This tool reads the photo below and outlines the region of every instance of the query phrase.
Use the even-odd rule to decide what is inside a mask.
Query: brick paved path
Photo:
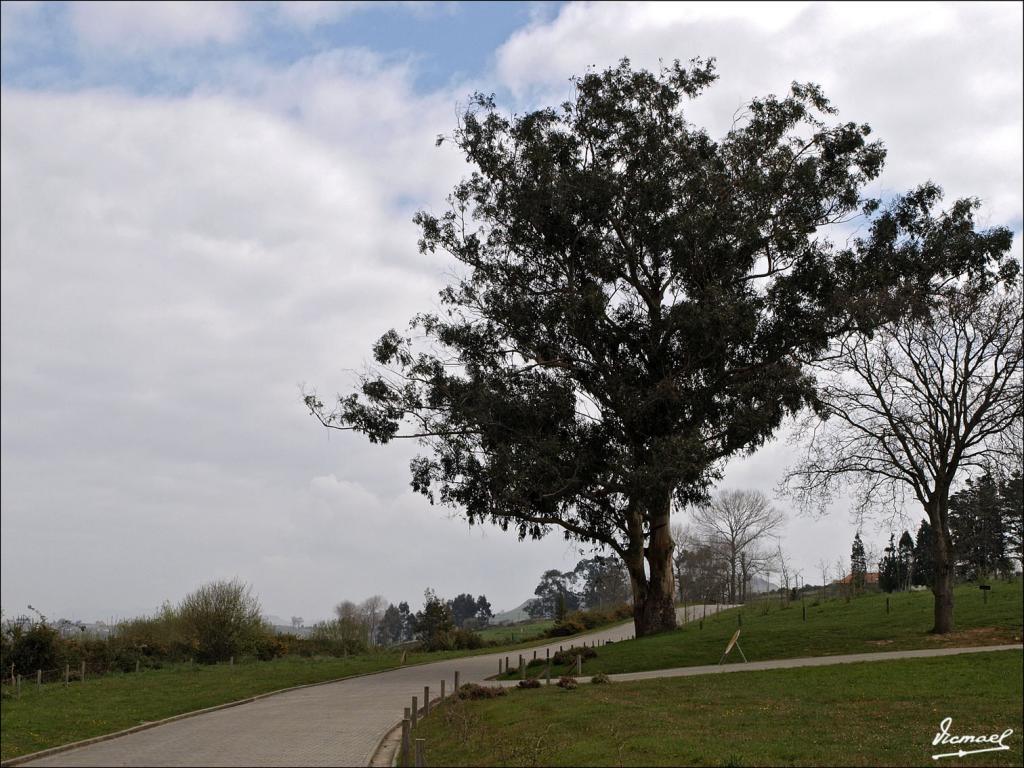
[[[413,694],[422,699],[424,685],[430,685],[432,698],[437,695],[443,678],[450,693],[455,670],[460,671],[460,682],[478,682],[498,672],[498,659],[508,655],[515,665],[519,652],[532,659],[533,646],[527,651],[482,655],[403,668],[280,694],[242,705],[172,722],[161,726],[35,760],[25,765],[45,766],[366,766],[381,737],[401,718],[403,707],[410,705]],[[634,633],[630,622],[573,639],[573,643],[625,639]],[[558,650],[559,642],[535,646],[542,659],[546,649]],[[691,617],[704,609],[690,608]],[[716,606],[708,606],[708,613],[713,613]]]

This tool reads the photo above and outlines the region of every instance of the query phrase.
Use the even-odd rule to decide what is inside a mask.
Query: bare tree
[[[692,528],[674,524],[671,535],[676,543],[673,560],[681,601],[693,600],[705,603],[722,601],[728,580],[727,571],[721,549],[718,545],[699,537]]]
[[[785,604],[788,602],[790,594],[796,575],[784,551],[779,542],[774,557],[774,561],[780,572],[780,585],[783,589],[781,602]]]
[[[748,599],[749,589],[754,577],[766,573],[767,588],[770,592],[770,575],[773,564],[774,553],[770,550],[758,548],[752,546],[739,553],[739,582],[737,588],[739,601],[743,602]]]
[[[699,535],[721,547],[728,564],[729,580],[728,596],[729,602],[734,603],[743,591],[746,575],[753,574],[757,561],[756,545],[765,539],[774,536],[785,520],[784,514],[775,508],[763,494],[757,491],[722,491],[715,495],[709,504],[694,508],[692,514],[695,527]]]
[[[390,603],[381,595],[373,595],[362,602],[359,607],[362,618],[366,628],[368,645],[377,645],[379,627],[382,620],[384,612]]]
[[[852,585],[852,578],[850,578],[850,573],[847,560],[841,557],[836,560],[834,565],[837,578],[836,580],[840,588],[841,592],[849,602]]]
[[[998,286],[988,290],[947,290],[923,316],[886,326],[871,339],[852,338],[840,344],[834,359],[817,365],[826,382],[821,391],[820,414],[824,420],[805,422],[806,456],[787,476],[787,488],[805,504],[824,504],[841,486],[856,487],[859,510],[882,503],[898,514],[908,492],[921,504],[935,532],[934,633],[952,631],[954,559],[948,520],[949,491],[957,480],[989,465],[1015,462],[1020,453],[1022,399],[1021,288]]]
[[[821,579],[822,590],[819,599],[823,599],[825,591],[827,587],[830,573],[830,564],[823,558],[818,561],[818,567],[821,574],[822,581]]]

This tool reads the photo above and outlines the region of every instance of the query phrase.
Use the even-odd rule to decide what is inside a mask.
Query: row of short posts
[[[425,739],[413,737],[419,718],[420,709],[418,697],[412,695],[411,706],[404,709],[399,760],[399,765],[405,768],[411,766],[418,768],[423,768],[427,765],[425,747]],[[426,717],[430,711],[430,686],[424,686],[422,716]],[[443,702],[446,697],[446,680],[440,680],[440,701]],[[453,694],[457,695],[460,682],[460,673],[455,670]]]
[[[23,676],[14,674],[14,667],[12,664],[11,682],[16,691],[16,697],[20,699],[22,686]],[[66,663],[64,676],[65,688],[70,684],[70,665]],[[42,670],[38,669],[36,675],[37,690],[41,690],[42,686]],[[86,673],[86,661],[81,661],[80,678],[84,683]]]

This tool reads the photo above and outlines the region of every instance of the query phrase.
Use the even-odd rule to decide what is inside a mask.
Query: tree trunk
[[[632,588],[635,635],[639,637],[673,629],[677,627],[674,596],[675,588],[672,557],[674,546],[670,531],[670,495],[665,492],[663,499],[659,498],[656,513],[652,509],[650,529],[650,541],[647,547],[642,546],[643,538],[639,539],[639,547],[634,532],[634,541],[626,559]]]
[[[932,589],[934,597],[934,623],[932,634],[945,634],[954,630],[953,608],[954,562],[953,549],[946,516],[946,505],[942,503],[943,499],[935,499],[929,510],[934,532],[935,579]]]

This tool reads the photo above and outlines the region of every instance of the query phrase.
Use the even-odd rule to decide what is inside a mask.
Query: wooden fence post
[[[404,711],[404,717],[402,723],[401,750],[400,755],[399,766],[405,767],[409,765],[410,761],[410,744],[411,728],[410,710],[407,706]]]
[[[412,696],[411,713],[411,726],[414,731],[417,725],[418,715],[418,701],[416,696]]]
[[[425,768],[427,764],[426,762],[425,747],[425,739],[421,738],[417,738],[415,741],[415,764],[416,768]]]
[[[65,687],[68,687],[69,683],[70,675],[70,665],[66,663],[65,674]]]
[[[85,681],[86,673],[86,662],[83,660],[81,663],[81,681],[83,682]]]
[[[550,647],[548,648],[546,648],[546,659],[550,659]]]
[[[502,660],[499,656],[498,665],[498,674],[501,675],[502,673]]]
[[[440,699],[442,702],[445,698],[445,690],[446,682],[443,678],[440,682]]]
[[[460,675],[459,671],[454,671],[454,693],[457,694],[459,689],[459,681]]]
[[[42,673],[41,669],[37,671],[37,688],[41,690],[42,680]]]
[[[429,686],[424,686],[424,718],[429,714],[430,704]]]

